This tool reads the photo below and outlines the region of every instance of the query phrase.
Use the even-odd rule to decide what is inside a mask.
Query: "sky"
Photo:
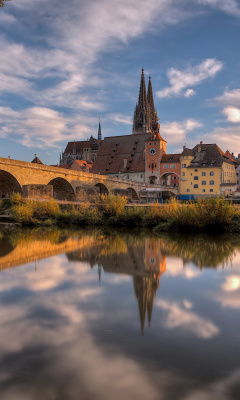
[[[0,156],[32,162],[35,152],[44,164],[55,164],[59,162],[59,155],[65,148],[68,141],[85,140],[91,136],[97,137],[99,117],[101,121],[103,137],[131,134],[134,109],[138,96],[142,68],[144,68],[146,81],[151,74],[156,109],[160,120],[160,131],[167,144],[167,153],[180,152],[184,144],[191,148],[201,140],[205,143],[216,143],[225,151],[240,153],[240,0],[70,0],[66,2],[57,0],[13,0],[5,2],[5,6],[0,8]]]

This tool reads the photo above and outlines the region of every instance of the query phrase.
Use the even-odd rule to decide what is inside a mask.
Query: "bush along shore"
[[[25,200],[18,194],[13,194],[10,200],[2,200],[0,203],[0,213],[10,215],[13,221],[22,225],[37,226],[68,225],[78,225],[126,227],[150,228],[156,232],[213,232],[217,233],[224,232],[240,233],[240,209],[236,206],[221,198],[199,199],[196,203],[190,202],[182,204],[174,200],[164,205],[155,205],[146,207],[136,206],[127,207],[127,198],[119,196],[108,195],[102,195],[96,204],[72,204],[60,204],[54,200],[46,201]]]

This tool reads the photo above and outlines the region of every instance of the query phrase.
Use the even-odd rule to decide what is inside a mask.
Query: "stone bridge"
[[[36,188],[35,192],[36,196],[27,196],[30,197],[53,197],[59,200],[75,201],[80,199],[80,195],[81,191],[90,188],[99,193],[116,194],[122,191],[127,191],[128,195],[134,200],[138,200],[140,190],[146,187],[145,185],[121,179],[110,177],[106,175],[101,175],[55,167],[16,160],[0,157],[0,198],[8,198],[13,192],[28,193],[27,190]],[[176,189],[171,191],[175,194]],[[164,191],[170,189],[163,188]],[[152,189],[156,186],[151,185]]]
[[[113,178],[108,176],[88,173],[79,171],[75,171],[62,168],[36,164],[22,161],[4,158],[0,158],[0,198],[9,197],[14,192],[18,192],[22,193],[24,186],[36,185],[40,188],[46,187],[48,185],[52,185],[54,197],[60,200],[68,200],[72,201],[77,200],[77,195],[80,188],[93,187],[98,188],[99,193],[113,193],[120,190],[129,190],[132,194],[132,199],[138,199],[139,193],[142,186],[139,184],[124,180]]]

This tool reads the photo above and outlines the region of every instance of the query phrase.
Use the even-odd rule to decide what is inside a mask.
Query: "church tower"
[[[145,80],[144,73],[144,69],[142,69],[141,80],[139,94],[138,102],[136,105],[134,113],[133,126],[133,134],[150,133],[151,133],[151,113],[148,101],[148,98],[146,90]]]
[[[145,142],[145,183],[152,185],[160,185],[160,164],[163,154],[166,154],[166,141],[161,137],[160,132],[160,124],[158,124],[158,121],[152,121],[152,131],[148,138]]]

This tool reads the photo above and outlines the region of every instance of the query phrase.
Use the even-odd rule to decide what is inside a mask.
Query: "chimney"
[[[204,144],[203,143],[203,141],[200,141],[200,145]]]
[[[183,144],[183,150],[187,149],[186,148],[185,144],[184,146]]]

